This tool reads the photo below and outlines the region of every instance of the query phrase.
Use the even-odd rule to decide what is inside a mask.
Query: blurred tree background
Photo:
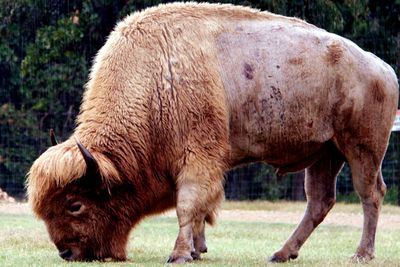
[[[59,139],[66,139],[72,132],[92,60],[98,50],[103,44],[116,23],[128,14],[154,5],[173,1],[147,0],[75,0],[0,0],[0,187],[18,197],[24,197],[24,180],[29,167],[37,156],[49,146],[48,130],[54,128]],[[250,6],[288,16],[296,16],[320,27],[350,39],[366,50],[371,51],[391,65],[399,76],[400,60],[400,0],[388,0],[384,1],[372,0],[340,0],[336,1],[324,0],[260,0],[224,0],[207,2],[219,2]],[[228,174],[226,189],[227,198],[238,199],[279,199],[283,198],[296,199],[303,199],[302,174],[295,174],[280,178],[275,177],[273,169],[263,164],[253,164],[244,168],[233,170]],[[399,133],[393,133],[391,139],[390,146],[385,160],[384,175],[389,186],[388,202],[395,203],[399,200]],[[355,199],[352,187],[349,169],[345,167],[338,181],[339,198],[347,200]]]

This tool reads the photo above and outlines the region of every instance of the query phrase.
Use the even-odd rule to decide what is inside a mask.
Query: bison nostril
[[[65,260],[72,260],[73,253],[72,252],[70,249],[67,249],[59,252],[59,256]]]

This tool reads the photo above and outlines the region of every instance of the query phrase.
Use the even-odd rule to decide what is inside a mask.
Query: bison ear
[[[58,144],[57,140],[56,139],[55,134],[53,129],[50,129],[50,138],[52,146],[54,146]]]
[[[99,167],[97,162],[91,154],[79,140],[76,136],[75,138],[76,142],[79,149],[85,161],[87,167],[86,171],[86,175],[89,176],[95,175],[99,173]]]

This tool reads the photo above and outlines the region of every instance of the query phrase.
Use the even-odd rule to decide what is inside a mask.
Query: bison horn
[[[76,136],[75,138],[76,142],[79,149],[82,154],[87,166],[87,170],[86,173],[95,173],[99,170],[97,162],[91,154],[79,140]]]
[[[56,139],[55,134],[53,129],[50,129],[50,137],[52,146],[54,146],[58,144],[57,140]]]

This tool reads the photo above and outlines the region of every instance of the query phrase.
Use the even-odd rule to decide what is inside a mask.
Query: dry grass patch
[[[296,202],[284,201],[257,201],[224,201],[222,205],[222,210],[248,210],[271,211],[298,212],[305,210],[306,206],[306,202],[300,201]],[[331,212],[346,213],[362,213],[362,209],[361,204],[349,204],[341,202],[340,203],[336,203]],[[382,209],[382,214],[395,214],[400,215],[400,207],[392,205],[384,205]]]

